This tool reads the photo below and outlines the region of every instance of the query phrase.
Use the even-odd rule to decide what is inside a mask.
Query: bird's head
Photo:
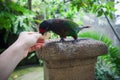
[[[40,25],[39,27],[39,31],[43,36],[44,33],[49,31],[50,26],[48,22],[47,21],[43,21]]]

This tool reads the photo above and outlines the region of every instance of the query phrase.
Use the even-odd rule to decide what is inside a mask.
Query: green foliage
[[[115,12],[114,3],[114,2],[110,0],[106,1],[102,0],[72,0],[71,2],[72,6],[77,8],[77,10],[80,10],[81,9],[87,12],[91,12],[98,15],[96,16],[99,17],[103,15],[105,15],[112,19],[113,19],[113,13]]]
[[[84,32],[80,34],[79,33],[79,37],[90,38],[94,38],[92,39],[98,40],[103,42],[108,46],[109,46],[113,43],[111,39],[104,34],[100,34],[96,32],[91,32],[93,31],[89,32]]]
[[[33,21],[33,16],[34,18],[35,14],[28,10],[16,3],[12,2],[7,2],[9,3],[5,2],[0,2],[1,3],[0,8],[1,13],[0,14],[0,30],[5,29],[8,31],[9,31],[13,30],[11,31],[15,33],[20,32],[25,30],[29,31],[28,30],[30,31],[32,28],[30,28],[31,24],[29,23]],[[22,30],[17,30],[20,29]]]
[[[50,39],[60,38],[59,35],[56,34],[52,32],[50,32],[51,34]]]
[[[48,3],[50,5],[48,6],[50,10],[49,12],[50,16],[47,18],[62,18],[71,19],[72,20],[77,12],[78,11],[74,9],[73,11],[71,8],[71,4],[67,4],[62,1],[57,0],[59,1],[53,1],[55,0],[52,1]]]
[[[7,1],[3,0],[1,1],[0,2],[0,33],[1,31],[0,35],[4,35],[0,38],[5,39],[3,40],[5,41],[1,40],[2,42],[0,44],[2,43],[6,43],[5,44],[3,44],[7,46],[6,42],[8,41],[8,42],[14,42],[15,40],[13,37],[13,40],[12,40],[11,36],[12,38],[14,34],[16,34],[16,38],[18,34],[23,31],[33,31],[33,28],[32,28],[34,20],[33,19],[34,15],[35,17],[35,13],[32,12],[20,5],[14,2],[10,1],[6,2]],[[7,40],[9,39],[9,41]],[[10,41],[11,39],[12,41]]]
[[[100,34],[96,32],[84,32],[78,35],[81,37],[86,38],[90,38],[104,42],[107,46],[108,48],[108,53],[105,55],[99,57],[96,65],[96,80],[116,80],[120,79],[120,76],[119,78],[120,74],[120,69],[119,71],[120,67],[120,56],[119,58],[120,54],[120,49],[118,47],[114,46],[112,40],[105,35],[104,34]]]
[[[33,8],[36,9],[34,11],[42,14],[44,18],[44,19],[57,18],[64,18],[73,20],[74,18],[75,16],[76,18],[77,10],[76,8],[73,9],[70,3],[64,3],[64,1],[62,0],[47,0],[39,1],[39,2],[38,4],[38,0],[34,0],[33,4]]]

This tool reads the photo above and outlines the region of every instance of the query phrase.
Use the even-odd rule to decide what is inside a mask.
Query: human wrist
[[[15,43],[16,44],[20,46],[21,46],[22,49],[27,50],[32,46],[29,45],[29,41],[25,39],[18,38]]]
[[[17,48],[16,49],[17,55],[22,56],[20,57],[25,58],[27,56],[28,52],[28,47],[26,46],[26,42],[24,41],[22,41],[18,39],[18,41],[17,39],[13,45],[13,47]]]

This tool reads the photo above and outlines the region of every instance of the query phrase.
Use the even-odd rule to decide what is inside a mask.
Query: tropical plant
[[[12,27],[13,28],[13,32],[16,33],[17,33],[18,28],[20,27],[25,29],[26,30],[30,29],[26,27],[29,27],[30,23],[30,21],[33,21],[33,16],[34,18],[35,14],[27,9],[16,3],[12,2],[13,1],[6,3],[8,2],[2,1],[4,2],[0,1],[0,5],[1,3],[0,8],[0,12],[1,10],[0,17],[0,22],[1,20],[0,25],[0,29],[3,29],[4,28],[9,31]]]
[[[113,13],[115,12],[114,3],[112,0],[106,0],[108,1],[102,0],[56,0],[58,1],[54,0],[48,0],[50,1],[46,0],[42,0],[43,3],[46,4],[46,8],[50,10],[47,10],[48,19],[49,18],[54,18],[58,17],[63,16],[63,18],[66,18],[73,19],[74,15],[81,10],[82,11],[84,10],[86,12],[97,14],[98,18],[99,17],[105,14],[107,16],[111,18],[112,20],[113,18]]]
[[[0,48],[6,48],[10,45],[7,45],[7,42],[14,42],[16,38],[14,38],[12,38],[16,36],[17,37],[18,34],[22,31],[31,31],[33,30],[32,26],[33,26],[32,22],[33,24],[33,18],[35,15],[35,14],[22,6],[14,2],[10,1],[6,2],[5,0],[0,0],[0,35],[1,37],[0,44],[4,43],[3,46],[6,45],[6,47],[2,47],[2,44]],[[11,40],[13,41],[8,41]]]
[[[99,55],[98,60],[96,66],[96,80],[119,80],[120,78],[120,69],[119,71],[120,67],[120,57],[119,59],[120,53],[120,49],[118,47],[114,46],[112,40],[108,37],[106,35],[95,32],[82,32],[84,33],[80,33],[79,36],[83,38],[90,38],[104,42],[107,46],[108,48],[108,53],[106,55],[100,56]]]

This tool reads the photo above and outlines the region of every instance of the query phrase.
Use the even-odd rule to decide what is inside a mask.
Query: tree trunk
[[[117,34],[120,34],[120,3],[116,3],[119,2],[120,2],[119,0],[115,0],[115,10],[116,8],[115,17],[115,23],[116,27],[115,27]],[[116,40],[116,44],[120,47],[120,41]],[[119,37],[120,39],[120,35],[118,35]]]
[[[28,0],[28,9],[31,10],[32,10],[32,0]]]

